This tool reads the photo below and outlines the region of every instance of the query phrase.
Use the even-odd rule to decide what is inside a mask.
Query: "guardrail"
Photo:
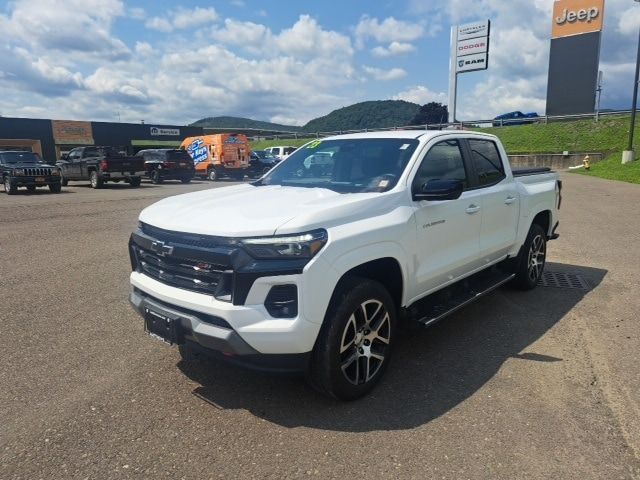
[[[546,123],[558,121],[569,121],[585,119],[593,119],[598,122],[599,117],[619,116],[617,115],[631,114],[631,110],[617,110],[613,111],[603,111],[594,113],[567,115],[528,117],[502,120],[490,119],[462,121],[458,122],[400,126],[365,129],[358,129],[322,132],[290,132],[284,131],[275,133],[272,135],[261,135],[258,137],[251,137],[252,140],[258,138],[268,140],[291,139],[321,138],[335,135],[379,131],[410,130],[432,130],[493,127],[497,128],[505,126],[509,126],[536,123]]]

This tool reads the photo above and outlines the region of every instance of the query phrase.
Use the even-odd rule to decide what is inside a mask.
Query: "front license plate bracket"
[[[181,344],[180,319],[176,318],[157,311],[150,307],[145,305],[144,310],[145,332],[151,336],[170,345]]]

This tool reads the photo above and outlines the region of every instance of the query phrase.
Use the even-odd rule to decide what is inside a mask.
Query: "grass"
[[[589,176],[640,184],[640,160],[636,160],[628,164],[623,165],[621,162],[622,153],[614,153],[602,161],[591,165],[591,169],[588,171],[581,169],[572,170],[572,173],[576,173]]]
[[[593,164],[590,171],[572,170],[572,172],[591,176],[640,184],[640,159],[626,165],[621,165],[621,153],[625,148],[628,140],[630,117],[622,115],[613,117],[601,117],[599,121],[585,120],[554,122],[495,128],[479,128],[475,130],[492,134],[498,136],[509,154],[539,153],[584,152],[603,152],[605,160]],[[300,146],[313,139],[278,139],[252,142],[252,149],[263,149],[270,146],[283,145]],[[640,142],[640,121],[635,128],[635,137]]]
[[[625,147],[628,137],[630,116],[602,117],[597,123],[593,120],[583,120],[556,122],[507,127],[478,129],[477,130],[496,135],[501,139],[508,153],[514,154],[531,153],[560,153],[564,151],[575,152],[602,152],[606,155],[616,152],[621,152]],[[640,140],[640,124],[635,129]]]

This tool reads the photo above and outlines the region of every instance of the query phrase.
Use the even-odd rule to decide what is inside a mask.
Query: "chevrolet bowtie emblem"
[[[160,241],[153,241],[151,245],[151,250],[161,256],[170,255],[173,253],[174,247],[172,246],[166,245],[164,242]]]

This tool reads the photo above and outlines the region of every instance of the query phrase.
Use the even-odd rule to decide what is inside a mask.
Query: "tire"
[[[3,180],[3,184],[5,192],[9,195],[13,195],[17,193],[18,187],[14,185],[11,184],[9,175],[6,175]]]
[[[365,278],[353,277],[341,282],[333,296],[313,352],[309,375],[309,380],[314,387],[324,393],[341,400],[353,400],[365,395],[375,387],[389,364],[392,342],[395,337],[397,318],[394,302],[388,292],[380,283]]]
[[[191,182],[192,178],[193,177],[184,177],[180,179],[181,183],[185,184],[189,184]]]
[[[151,174],[151,182],[154,184],[160,184],[164,181],[163,180],[160,174],[159,170],[155,169]]]
[[[99,176],[97,171],[94,170],[90,172],[90,182],[91,188],[98,189],[103,188],[104,184],[104,183],[103,179]]]
[[[135,188],[139,187],[141,184],[141,177],[131,177],[129,180],[130,187]]]
[[[63,176],[63,174],[62,170],[59,170],[60,180],[61,187],[62,186],[67,186],[68,184],[68,180],[67,178]]]
[[[210,181],[216,181],[218,177],[218,175],[215,169],[213,168],[212,168],[207,171],[207,179]]]
[[[35,192],[37,187],[34,185],[28,185],[26,188],[29,193],[33,193]]]
[[[61,193],[62,187],[63,186],[59,183],[54,183],[56,184],[49,184],[49,189],[51,193],[55,193],[56,194]]]
[[[530,229],[524,244],[518,256],[514,272],[516,275],[510,284],[519,290],[530,290],[536,287],[543,274],[546,258],[546,233],[541,226],[537,224],[533,224]]]

